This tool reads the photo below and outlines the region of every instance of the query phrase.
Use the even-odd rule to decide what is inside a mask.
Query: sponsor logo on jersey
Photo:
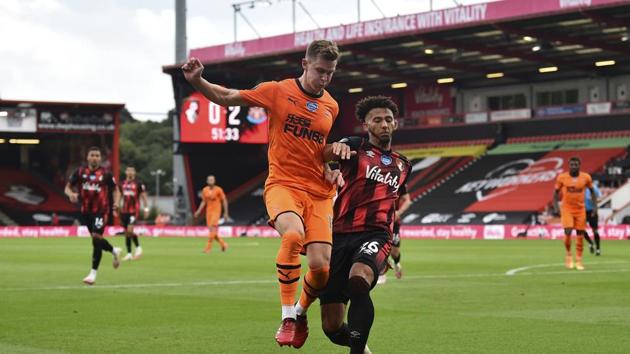
[[[291,134],[298,138],[304,139],[311,140],[320,144],[324,144],[324,135],[317,131],[311,129],[312,120],[308,118],[297,116],[290,113],[285,121],[283,132]]]
[[[307,101],[306,106],[306,107],[310,112],[314,112],[317,111],[318,107],[318,106],[317,102],[309,101]]]
[[[394,188],[394,191],[398,191],[400,186],[399,179],[399,175],[393,175],[390,171],[384,175],[382,169],[378,166],[369,167],[369,164],[366,168],[366,178],[382,183],[386,184]]]
[[[100,184],[86,182],[82,184],[82,189],[88,191],[94,191],[99,192],[101,191],[101,187]]]
[[[375,154],[373,151],[369,150],[367,152],[366,150],[366,155],[371,158],[372,158],[376,155]]]

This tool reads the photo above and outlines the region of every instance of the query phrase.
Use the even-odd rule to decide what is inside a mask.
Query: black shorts
[[[86,226],[91,234],[96,234],[103,235],[105,226],[107,223],[107,213],[91,213],[87,214],[82,214],[82,225]]]
[[[120,218],[122,225],[125,229],[130,225],[132,226],[136,224],[135,223],[137,219],[137,217],[135,213],[122,213],[120,217]]]
[[[598,227],[598,215],[591,210],[587,210],[586,212],[586,216],[587,222],[591,227],[595,232]]]
[[[384,231],[371,231],[364,232],[337,234],[333,234],[333,245],[330,266],[330,275],[328,283],[325,289],[319,296],[320,304],[339,303],[347,303],[349,299],[346,289],[350,270],[354,263],[363,263],[371,267],[374,273],[374,279],[371,285],[372,289],[376,284],[380,272],[385,269],[387,265],[387,261],[391,248],[391,241],[388,233]]]
[[[400,247],[401,242],[400,233],[400,223],[396,222],[394,222],[393,227],[392,246],[395,247]]]

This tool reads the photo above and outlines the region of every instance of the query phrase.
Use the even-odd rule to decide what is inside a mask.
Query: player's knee
[[[319,284],[319,287],[323,288],[327,284],[329,277],[329,266],[325,266],[320,268],[310,268],[311,277],[313,282],[313,286],[315,286],[315,284]]]
[[[275,229],[282,235],[289,233],[295,233],[299,234],[301,238],[305,238],[305,233],[303,224],[302,220],[296,213],[292,212],[285,212],[277,217],[274,223]]]
[[[298,232],[286,232],[282,234],[282,241],[281,239],[282,244],[293,244],[301,242],[304,236]]]
[[[337,308],[336,304],[329,304],[325,305],[322,305],[322,312],[321,317],[322,329],[330,339],[330,334],[335,334],[342,327],[344,314],[343,311],[343,305],[338,303],[341,307]]]
[[[351,276],[348,281],[347,290],[348,293],[351,298],[365,295],[369,293],[371,286],[365,278],[361,276]]]

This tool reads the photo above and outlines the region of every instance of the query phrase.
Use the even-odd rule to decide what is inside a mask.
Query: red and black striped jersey
[[[411,164],[403,155],[390,151],[385,151],[371,144],[367,140],[357,137],[350,137],[341,140],[358,153],[349,160],[340,161],[340,169],[346,184],[338,192],[334,208],[334,215],[333,232],[338,233],[345,233],[375,230],[386,230],[391,236],[396,206],[396,202],[399,197],[407,193],[406,185],[411,169]]]
[[[110,202],[110,194],[116,186],[115,180],[112,174],[101,166],[93,170],[86,166],[77,169],[70,177],[69,181],[70,185],[79,189],[79,195],[81,206],[81,212],[85,214],[92,213],[96,214],[109,213],[111,207]]]
[[[130,179],[125,179],[120,186],[122,197],[123,204],[121,212],[127,214],[135,214],[137,217],[140,207],[140,195],[146,191],[145,185],[137,179],[129,180]]]

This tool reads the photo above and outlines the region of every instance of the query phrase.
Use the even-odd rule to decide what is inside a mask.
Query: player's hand
[[[338,186],[340,188],[344,186],[345,185],[345,181],[342,174],[340,170],[326,170],[325,173],[325,178],[328,183]]]
[[[334,156],[339,158],[341,160],[348,160],[355,155],[356,155],[357,152],[351,150],[350,146],[344,143],[339,142],[336,142],[332,143],[332,152]]]
[[[195,219],[199,217],[200,213],[199,212],[195,212],[193,216]]]
[[[72,203],[77,203],[78,201],[78,193],[72,193],[68,195],[69,199]]]
[[[198,58],[191,57],[181,68],[187,81],[191,82],[200,79],[204,68],[204,67]]]

